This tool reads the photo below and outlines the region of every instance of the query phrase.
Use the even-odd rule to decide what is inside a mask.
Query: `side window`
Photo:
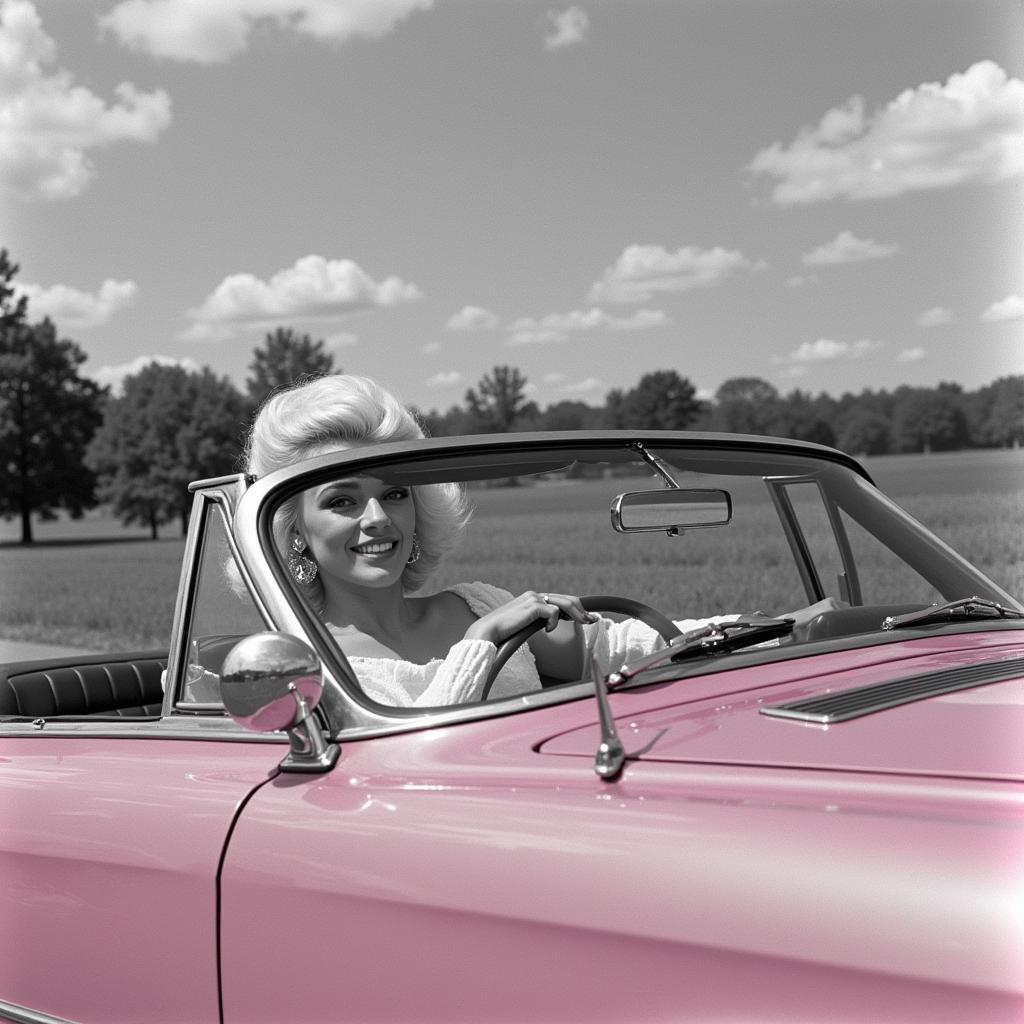
[[[944,597],[937,589],[913,569],[906,561],[895,554],[877,538],[850,517],[843,513],[842,517],[858,571],[863,602],[867,604],[898,604],[909,603],[926,605],[943,601]]]
[[[848,602],[851,598],[850,589],[839,543],[823,496],[817,483],[813,481],[802,481],[784,485],[783,490],[790,506],[802,541],[816,573],[823,595]]]
[[[219,677],[224,658],[239,639],[267,628],[245,584],[227,539],[227,528],[220,507],[211,501],[206,507],[202,543],[187,639],[187,659],[185,683],[178,706],[192,711],[217,710],[220,706]]]
[[[824,595],[862,604],[928,604],[942,600],[942,594],[906,562],[844,511],[836,510],[836,524],[830,518],[825,498],[815,481],[804,481],[785,485],[784,490],[808,553],[816,571]],[[848,563],[854,574],[851,580],[843,558],[844,545]]]

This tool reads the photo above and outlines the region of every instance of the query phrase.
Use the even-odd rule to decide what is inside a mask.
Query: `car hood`
[[[611,693],[611,706],[620,737],[630,760],[756,766],[994,780],[1024,780],[1024,676],[1014,664],[1024,665],[1024,641],[1017,631],[1012,642],[1006,633],[932,638],[747,667],[710,676]],[[984,672],[987,665],[1009,678],[933,696],[828,725],[768,716],[760,709],[780,703],[898,680],[943,677],[959,669]],[[545,754],[593,757],[601,738],[597,723],[554,735],[538,747]]]

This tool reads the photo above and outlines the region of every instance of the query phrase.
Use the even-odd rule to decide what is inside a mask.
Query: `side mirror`
[[[630,492],[618,495],[614,500],[611,509],[612,526],[615,530],[624,533],[665,531],[675,536],[687,529],[716,527],[726,525],[731,521],[732,507],[731,495],[727,491],[719,489],[700,489],[666,488],[652,491]]]
[[[221,670],[220,693],[225,710],[239,725],[256,732],[286,731],[292,748],[280,767],[285,772],[322,772],[332,768],[339,755],[338,744],[326,743],[313,712],[323,693],[323,680],[319,657],[305,642],[284,633],[265,632],[251,635],[240,641],[227,653]]]

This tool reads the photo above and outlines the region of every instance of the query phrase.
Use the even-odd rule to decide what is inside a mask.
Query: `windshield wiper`
[[[888,631],[918,625],[960,619],[1024,618],[1024,613],[1004,607],[993,601],[975,596],[952,601],[941,605],[936,604],[923,609],[894,616],[887,616],[882,623],[882,629]]]
[[[792,618],[774,619],[758,615],[750,618],[700,627],[682,634],[671,641],[668,646],[629,665],[625,665],[605,678],[599,668],[595,657],[591,654],[590,665],[598,706],[601,731],[601,739],[595,756],[594,769],[597,775],[607,781],[615,781],[629,757],[618,734],[607,697],[607,691],[623,686],[627,681],[650,668],[696,654],[715,655],[770,641],[793,632],[795,622]]]
[[[793,632],[794,620],[790,618],[777,619],[758,616],[738,619],[730,622],[705,625],[686,632],[675,638],[664,648],[626,665],[609,675],[607,682],[608,689],[616,689],[640,673],[669,662],[677,662],[689,657],[725,654],[779,638]]]

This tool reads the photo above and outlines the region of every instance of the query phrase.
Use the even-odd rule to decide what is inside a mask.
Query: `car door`
[[[222,656],[233,632],[265,628],[266,616],[225,569],[230,553],[225,492],[214,490],[197,497],[186,553],[169,661],[169,680],[161,714],[131,716],[84,714],[0,719],[0,1020],[200,1024],[220,1020],[218,965],[218,871],[225,844],[245,799],[273,775],[288,746],[282,736],[256,736],[234,724],[200,687],[188,688],[205,675],[193,656]],[[142,671],[143,665],[115,656],[104,662],[62,672],[35,672],[55,685],[69,677]]]
[[[272,773],[282,749],[226,737],[174,735],[162,722],[126,725],[47,726],[35,736],[0,727],[0,1017],[12,1006],[77,1022],[210,1022],[219,1020],[217,965],[217,875],[221,852],[235,816],[248,795]]]

